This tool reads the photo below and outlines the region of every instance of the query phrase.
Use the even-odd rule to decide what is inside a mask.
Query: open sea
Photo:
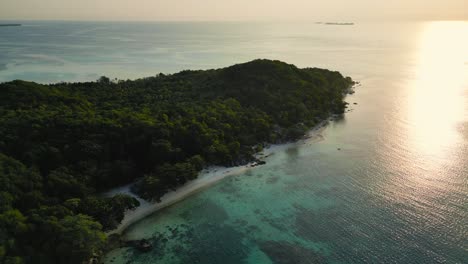
[[[0,27],[0,82],[21,79],[40,82],[81,81],[95,80],[103,75],[113,78],[130,79],[189,69],[203,69],[223,67],[258,58],[278,59],[302,67],[319,67],[337,70],[361,83],[347,99],[351,108],[342,120],[330,122],[319,141],[297,143],[278,151],[267,159],[267,164],[225,179],[172,206],[158,212],[129,227],[124,234],[125,239],[150,239],[155,247],[150,253],[141,253],[129,248],[115,250],[106,256],[104,263],[185,263],[217,264],[244,263],[258,264],[353,263],[468,263],[468,22],[400,22],[357,23],[353,26],[335,26],[311,23],[224,22],[170,23],[86,22],[43,22],[25,21],[21,27]]]

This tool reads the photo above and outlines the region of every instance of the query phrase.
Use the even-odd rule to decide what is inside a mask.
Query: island
[[[353,23],[347,22],[343,23],[335,22],[328,22],[324,24],[327,25],[332,25],[347,26],[351,26],[355,24]]]
[[[0,27],[15,27],[22,26],[22,24],[0,24]]]
[[[210,165],[236,166],[254,161],[257,166],[263,164],[254,157],[266,144],[293,141],[300,138],[310,129],[333,115],[343,115],[348,104],[343,100],[354,83],[351,78],[342,76],[339,72],[315,68],[300,68],[280,61],[256,60],[221,69],[205,70],[187,70],[172,74],[163,74],[135,80],[112,80],[104,76],[93,82],[59,83],[47,85],[18,80],[0,84],[0,259],[6,263],[83,263],[100,255],[113,239],[107,239],[106,232],[115,228],[122,221],[125,211],[136,208],[140,204],[135,198],[121,194],[106,198],[99,194],[111,188],[134,183],[134,191],[144,199],[156,201],[164,194],[194,179],[203,168]],[[149,250],[152,246],[144,241],[132,243],[143,250]]]

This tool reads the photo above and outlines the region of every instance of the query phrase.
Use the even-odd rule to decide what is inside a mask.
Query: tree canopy
[[[98,193],[113,187],[137,181],[135,191],[146,199],[158,200],[163,194],[197,177],[199,171],[206,165],[238,165],[252,160],[256,147],[265,143],[274,143],[297,139],[307,130],[332,114],[342,114],[346,106],[344,96],[353,81],[337,72],[313,68],[301,69],[279,61],[257,60],[221,69],[201,71],[184,71],[170,75],[159,75],[143,79],[113,81],[103,76],[97,82],[63,83],[45,85],[18,80],[0,84],[0,263],[80,263],[103,249],[106,238],[103,232],[115,228],[123,218],[125,210],[139,206],[138,201],[128,196],[102,197]]]

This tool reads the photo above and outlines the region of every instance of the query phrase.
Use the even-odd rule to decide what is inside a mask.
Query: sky
[[[192,20],[213,21],[226,20],[230,21],[247,20],[293,20],[336,21],[384,20],[468,20],[468,0],[0,0],[0,20],[111,20],[162,21],[183,21]]]

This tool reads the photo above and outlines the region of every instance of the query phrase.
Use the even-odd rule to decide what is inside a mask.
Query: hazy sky
[[[468,0],[0,0],[0,19],[23,19],[98,20],[274,20],[320,20],[335,21],[389,19],[416,19],[421,20],[428,19],[463,19],[468,20]]]

